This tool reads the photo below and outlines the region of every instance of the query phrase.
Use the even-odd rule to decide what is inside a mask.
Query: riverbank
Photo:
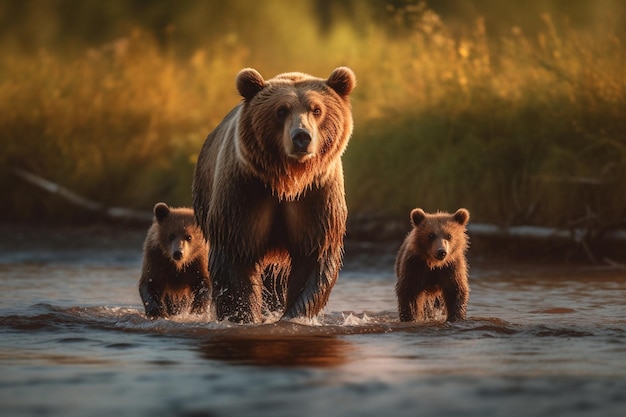
[[[87,252],[91,258],[99,251],[118,254],[123,257],[140,255],[149,224],[138,222],[99,222],[81,225],[15,224],[0,223],[0,253],[5,257],[15,253],[28,251],[30,253],[45,252],[49,258],[60,254],[76,258]],[[475,234],[469,231],[471,244],[468,254],[470,265],[479,265],[499,263],[516,263],[596,266],[620,269],[626,268],[626,245],[622,242],[606,242],[591,249],[584,246],[582,242],[545,238],[539,239],[520,236],[500,236]],[[369,222],[350,221],[345,243],[344,269],[348,267],[392,269],[397,251],[410,227],[409,222],[385,220],[381,218]],[[76,256],[70,256],[74,250]]]

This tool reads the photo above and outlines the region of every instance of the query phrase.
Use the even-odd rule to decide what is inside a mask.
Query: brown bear
[[[208,245],[196,221],[193,210],[189,208],[170,208],[166,203],[157,203],[154,207],[154,221],[149,229],[144,243],[142,272],[139,284],[139,290],[145,309],[146,316],[151,319],[188,313],[193,314],[203,314],[207,312],[210,304],[211,284],[208,273],[207,262]]]
[[[242,69],[236,77],[236,86],[243,99],[208,136],[199,154],[194,176],[192,191],[195,214],[210,245],[209,272],[213,282],[213,298],[219,320],[227,319],[237,322],[262,322],[265,310],[274,310],[285,319],[299,317],[311,318],[317,315],[326,304],[342,263],[347,211],[341,158],[353,129],[353,123],[349,96],[356,84],[354,72],[346,67],[338,67],[325,80],[296,72],[282,74],[266,81],[255,69]]]
[[[447,315],[447,321],[454,321],[466,318],[466,312],[469,296],[468,269],[466,258],[468,243],[466,228],[470,216],[468,210],[461,208],[453,214],[441,212],[430,214],[417,207],[410,212],[412,228],[398,251],[395,267],[397,278],[396,291],[400,321],[422,321],[434,319],[443,302]]]

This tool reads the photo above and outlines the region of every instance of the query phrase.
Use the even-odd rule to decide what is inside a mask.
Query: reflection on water
[[[3,415],[22,416],[148,415],[153,416],[293,416],[345,415],[380,416],[448,415],[481,416],[490,415],[621,416],[626,406],[626,275],[623,270],[513,266],[503,267],[472,265],[468,320],[454,323],[400,323],[397,318],[392,265],[360,271],[357,261],[343,270],[325,312],[315,323],[282,322],[260,325],[241,325],[209,322],[203,317],[192,316],[150,321],[145,318],[136,286],[141,267],[140,247],[134,256],[91,252],[86,258],[68,254],[55,261],[54,251],[0,255],[0,405]]]
[[[236,337],[224,335],[225,336],[214,336],[200,343],[200,351],[203,357],[207,359],[225,361],[229,363],[244,365],[252,365],[266,367],[301,367],[330,368],[345,364],[354,350],[349,342],[333,336],[319,336],[303,337],[299,336],[275,337]]]

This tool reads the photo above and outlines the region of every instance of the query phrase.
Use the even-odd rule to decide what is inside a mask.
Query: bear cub
[[[416,207],[410,214],[412,228],[400,248],[397,257],[395,267],[397,278],[396,291],[400,321],[423,321],[435,319],[438,311],[445,309],[446,321],[453,321],[465,319],[469,295],[468,270],[466,255],[468,244],[466,228],[470,215],[467,209],[461,208],[453,214],[442,212],[432,214]]]
[[[202,314],[208,311],[211,293],[211,283],[208,272],[208,245],[196,221],[193,210],[189,208],[170,208],[166,203],[156,203],[153,210],[154,219],[144,242],[142,274],[139,283],[139,290],[145,309],[146,316],[151,319],[182,314]]]

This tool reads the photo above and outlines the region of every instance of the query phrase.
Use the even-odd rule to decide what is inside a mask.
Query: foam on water
[[[203,315],[195,315],[189,314],[153,320],[147,319],[141,309],[133,307],[107,306],[77,307],[63,307],[41,303],[31,306],[32,315],[10,315],[0,316],[0,330],[31,331],[50,331],[71,329],[80,331],[97,330],[152,334],[161,334],[166,333],[172,336],[198,336],[209,337],[215,334],[229,334],[236,338],[257,337],[265,335],[273,337],[310,336],[324,335],[331,336],[401,332],[412,333],[444,332],[449,335],[475,333],[482,337],[492,337],[521,335],[525,337],[583,337],[592,336],[600,332],[605,336],[610,335],[623,336],[626,330],[618,327],[599,327],[594,332],[594,327],[551,324],[517,324],[493,317],[470,317],[464,321],[449,323],[441,321],[434,321],[423,323],[402,323],[398,321],[395,312],[388,311],[378,312],[336,312],[324,313],[312,319],[300,318],[282,321],[274,317],[261,324],[238,324],[225,320],[218,323],[211,314]]]

